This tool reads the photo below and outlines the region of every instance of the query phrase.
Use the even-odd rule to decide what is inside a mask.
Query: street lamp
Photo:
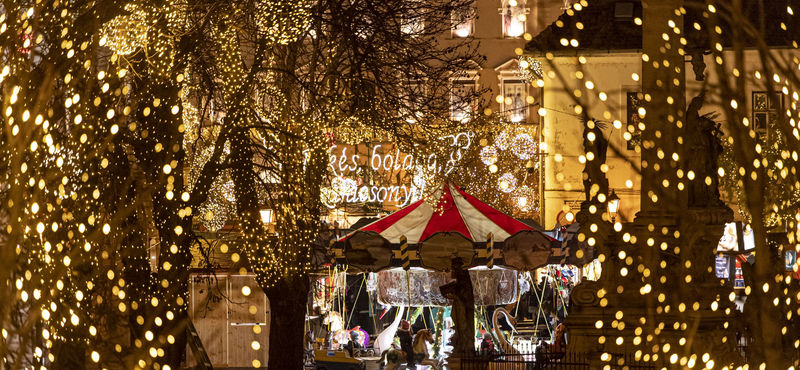
[[[614,190],[612,189],[611,193],[608,198],[607,205],[609,214],[611,218],[611,222],[614,223],[616,217],[619,210],[620,198],[616,194]]]
[[[273,210],[271,209],[260,209],[260,213],[261,219],[264,224],[269,224],[273,222]]]

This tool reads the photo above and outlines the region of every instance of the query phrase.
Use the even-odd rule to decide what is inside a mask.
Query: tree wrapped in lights
[[[565,324],[572,329],[569,352],[602,350],[588,359],[612,368],[631,364],[613,353],[633,353],[635,360],[654,362],[665,368],[737,369],[741,368],[790,369],[798,367],[798,304],[797,265],[790,274],[782,260],[784,251],[800,250],[800,211],[797,207],[799,132],[797,128],[798,48],[796,8],[792,2],[698,2],[666,0],[644,4],[625,26],[614,29],[642,36],[641,73],[637,69],[630,81],[641,82],[643,100],[638,115],[642,136],[635,149],[642,154],[641,170],[642,180],[641,210],[632,223],[611,222],[605,208],[608,195],[602,184],[608,166],[597,160],[601,153],[588,124],[584,133],[587,170],[583,181],[590,200],[582,204],[580,240],[596,247],[604,270],[599,281],[578,283],[572,293],[573,307]],[[583,55],[579,45],[591,50],[599,40],[613,46],[617,42],[583,30],[601,12],[614,11],[616,2],[579,1],[529,45],[544,64],[544,85],[561,83],[577,114],[603,112],[606,119],[622,118],[613,104],[608,104],[610,86],[598,85],[590,59],[597,55]],[[717,176],[729,176],[753,227],[756,259],[751,271],[746,271],[744,293],[747,297],[743,315],[738,315],[732,303],[738,295],[713,274],[714,253],[726,222],[732,221],[732,211],[718,202]],[[773,141],[766,144],[758,134],[747,104],[752,91],[782,92],[791,102],[779,111]],[[719,163],[716,125],[698,112],[702,104],[719,104],[730,149]],[[686,106],[685,54],[691,54],[696,80],[702,81],[710,70],[716,76],[697,90],[709,90]],[[767,226],[779,225],[787,230],[785,239],[768,241]],[[737,348],[737,333],[748,343],[746,359]],[[575,66],[575,71],[559,68],[566,59]],[[776,43],[793,49],[785,52],[769,48]],[[610,31],[603,25],[591,28],[595,33]],[[622,149],[610,144],[609,153],[624,153]]]
[[[767,184],[766,197],[769,201],[765,203],[763,213],[767,216],[765,220],[765,226],[769,229],[785,225],[793,218],[800,202],[800,189],[791,184],[790,169],[783,163],[791,157],[791,152],[787,146],[787,138],[781,130],[781,116],[775,116],[770,119],[767,125],[769,134],[761,136],[760,147],[761,155],[769,165],[766,174],[771,180]],[[720,162],[720,182],[728,201],[737,205],[739,213],[747,224],[752,223],[752,216],[748,210],[747,194],[744,187],[744,183],[746,176],[741,174],[737,165],[734,141],[732,137],[723,142],[724,150]]]
[[[251,3],[195,2],[188,23],[199,27],[194,40],[198,46],[191,51],[188,78],[192,87],[184,101],[184,111],[196,109],[197,122],[185,122],[197,139],[188,154],[204,156],[190,172],[201,175],[190,196],[207,193],[213,184],[200,181],[205,173],[216,179],[221,171],[230,171],[237,217],[241,228],[245,257],[270,300],[270,368],[301,367],[303,337],[285,333],[302,333],[308,295],[311,245],[319,232],[322,188],[330,185],[327,173],[331,137],[342,143],[382,140],[395,142],[403,152],[434,159],[442,167],[449,159],[442,150],[441,138],[469,129],[473,125],[450,120],[451,77],[462,74],[481,60],[464,41],[443,48],[434,39],[449,28],[450,12],[470,5],[467,1],[408,2],[404,1],[354,3],[333,1],[311,3],[267,2]],[[268,235],[258,213],[263,206],[274,210],[276,235]],[[412,82],[426,86],[423,93],[412,88]],[[478,92],[459,97],[465,101],[477,98]]]
[[[9,289],[2,292],[3,339],[0,346],[5,361],[19,367],[28,364],[67,369],[82,368],[86,362],[137,368],[179,368],[185,346],[186,294],[192,209],[198,209],[184,189],[183,169],[181,89],[185,76],[185,50],[177,47],[175,32],[191,37],[185,29],[183,14],[173,2],[155,5],[145,1],[133,3],[33,2],[4,3],[1,47],[7,52],[2,79],[5,139],[0,146],[6,178],[3,199],[6,222],[6,262],[2,271]],[[214,177],[202,173],[197,183],[211,183]],[[157,266],[151,266],[151,247],[157,256]]]

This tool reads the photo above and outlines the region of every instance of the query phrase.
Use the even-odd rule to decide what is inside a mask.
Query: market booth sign
[[[436,307],[443,307],[452,305],[452,301],[444,297],[440,291],[440,287],[452,281],[449,273],[419,269],[412,269],[407,271],[397,268],[378,272],[378,301],[382,304],[394,306],[406,306],[419,307],[423,306]],[[488,269],[483,268],[469,270],[473,286],[473,291],[476,305],[481,306],[510,304],[516,302],[518,285],[517,272],[509,269],[499,268]]]

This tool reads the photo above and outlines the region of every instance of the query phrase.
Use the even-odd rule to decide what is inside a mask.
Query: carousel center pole
[[[408,320],[410,315],[411,307],[411,298],[410,279],[410,275],[409,271],[410,267],[410,258],[408,248],[408,244],[407,239],[405,235],[401,235],[400,240],[400,247],[402,263],[403,268],[406,273],[407,286],[408,308],[406,314],[406,320]]]

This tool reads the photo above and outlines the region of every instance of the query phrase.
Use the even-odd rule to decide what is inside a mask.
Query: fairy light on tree
[[[767,8],[769,13],[737,8],[739,3],[650,2],[643,8],[634,7],[627,32],[640,28],[643,39],[640,70],[633,72],[629,84],[642,84],[642,95],[633,131],[642,130],[635,152],[641,153],[642,209],[631,224],[612,223],[604,209],[609,197],[605,176],[611,168],[605,162],[604,135],[595,128],[601,121],[589,117],[594,114],[620,129],[623,118],[612,103],[615,86],[603,86],[596,55],[585,54],[580,46],[604,39],[591,37],[583,28],[598,20],[589,15],[610,7],[605,3],[580,1],[530,44],[540,52],[525,59],[542,61],[542,71],[531,70],[529,74],[545,76],[537,85],[563,90],[578,116],[584,116],[584,153],[579,159],[586,167],[583,176],[586,198],[576,218],[582,224],[577,240],[598,247],[604,273],[599,283],[580,283],[573,291],[574,312],[616,311],[586,328],[579,320],[565,323],[595,332],[574,340],[604,349],[596,359],[611,367],[632,365],[611,353],[634,353],[636,359],[651,362],[663,367],[746,368],[793,368],[798,344],[796,330],[798,291],[795,267],[790,275],[775,257],[799,248],[797,158],[792,151],[799,144],[796,126],[797,57],[793,51],[776,59],[767,45],[778,34],[797,48],[792,25],[797,23],[791,6],[777,5]],[[744,314],[737,314],[733,305],[737,295],[714,276],[713,261],[718,236],[732,213],[720,201],[717,186],[719,176],[736,199],[755,236],[755,264],[746,277]],[[775,146],[760,139],[747,101],[752,91],[782,92],[789,103],[776,114]],[[701,87],[710,91],[696,96],[686,93],[699,86],[685,77],[685,54],[691,54],[693,74],[699,81],[711,74],[712,82]],[[717,161],[722,149],[715,121],[705,113],[717,109],[729,149]],[[767,227],[779,226],[788,232],[784,240],[767,244]],[[748,364],[735,350],[736,333],[748,338]],[[776,20],[769,34],[762,34],[757,20],[764,17]],[[624,149],[611,144],[607,153],[622,156]],[[625,141],[635,139],[632,133],[625,133]],[[700,319],[708,328],[693,326]],[[541,107],[540,114],[548,114],[549,108]],[[755,46],[759,51],[745,50],[746,46]],[[703,290],[692,290],[690,286],[704,286]],[[567,153],[554,153],[560,159]]]
[[[451,11],[470,2],[397,2],[377,9],[350,2],[312,4],[196,2],[75,3],[22,0],[6,4],[0,19],[0,46],[3,52],[0,156],[5,178],[1,196],[4,236],[0,268],[7,286],[0,291],[0,354],[19,367],[82,368],[93,362],[109,368],[122,363],[141,369],[178,369],[185,347],[185,323],[194,216],[213,227],[237,221],[246,248],[232,256],[245,261],[271,299],[270,367],[300,367],[305,296],[310,265],[310,242],[317,236],[323,188],[329,187],[328,167],[330,142],[392,141],[405,153],[437,161],[409,174],[411,182],[434,188],[456,156],[443,138],[471,131],[480,147],[463,152],[463,174],[481,189],[465,189],[495,204],[525,213],[537,210],[528,197],[540,190],[529,179],[525,162],[543,154],[528,127],[487,124],[472,112],[469,121],[450,120],[451,87],[446,77],[472,68],[476,53],[467,45],[445,50],[432,45],[431,39],[449,31]],[[800,216],[796,207],[798,146],[796,56],[789,55],[782,64],[768,57],[756,69],[725,50],[724,40],[743,40],[742,30],[757,36],[760,30],[741,18],[741,29],[715,26],[719,17],[738,20],[742,12],[732,4],[710,3],[696,9],[677,3],[659,22],[633,16],[651,42],[642,57],[641,83],[662,87],[645,93],[640,111],[645,179],[656,183],[643,193],[644,207],[672,209],[679,203],[668,194],[703,193],[721,172],[735,174],[754,227],[757,257],[752,281],[747,283],[748,304],[761,315],[751,317],[755,351],[750,368],[789,368],[783,355],[797,348],[797,280],[775,269],[767,256],[800,247]],[[727,294],[698,297],[687,286],[715,283],[704,267],[713,254],[692,256],[692,230],[653,223],[610,226],[606,212],[607,189],[597,182],[586,182],[592,204],[587,204],[585,226],[577,238],[600,248],[608,235],[623,241],[600,255],[608,278],[590,294],[600,307],[611,307],[624,293],[645,299],[662,317],[620,308],[612,321],[598,322],[596,330],[606,330],[596,343],[608,347],[601,360],[610,362],[613,345],[630,340],[644,359],[667,359],[682,366],[730,367],[736,360],[704,350],[691,336],[692,314],[733,317]],[[733,163],[711,171],[696,165],[686,148],[701,135],[682,134],[689,123],[683,108],[685,55],[690,36],[680,25],[690,13],[704,19],[691,26],[709,39],[709,68],[737,83],[715,89],[729,124]],[[745,105],[745,79],[771,91],[781,91],[789,102],[777,122],[778,147],[758,142]],[[595,3],[578,2],[554,25],[571,33],[557,44],[572,50],[579,67],[587,63],[578,48],[587,41],[579,36],[587,20],[578,18]],[[599,82],[582,69],[570,91],[576,116],[608,96]],[[529,83],[548,87],[554,54],[520,58],[520,65],[531,77]],[[596,132],[586,133],[584,164],[599,163],[602,157]],[[277,236],[267,235],[258,211],[265,205],[274,210]],[[784,244],[766,245],[766,225],[788,229]],[[797,22],[790,6],[776,24],[791,39]],[[397,31],[409,22],[409,14],[419,15],[426,22],[407,33]],[[507,193],[496,189],[501,176],[505,180]],[[430,88],[409,92],[424,80]],[[468,102],[481,92],[459,97]],[[609,171],[601,166],[592,178]],[[778,183],[777,193],[763,193]],[[375,20],[391,20],[385,28]],[[296,352],[287,362],[282,355]]]

